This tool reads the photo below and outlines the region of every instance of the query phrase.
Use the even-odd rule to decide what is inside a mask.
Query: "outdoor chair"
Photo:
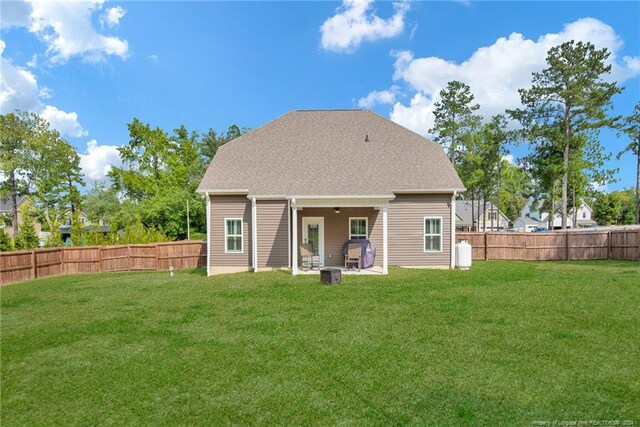
[[[345,269],[349,269],[350,265],[354,263],[356,264],[358,271],[360,271],[362,264],[362,260],[361,256],[362,248],[360,244],[348,244],[347,254],[345,257]]]
[[[320,265],[320,259],[319,255],[314,255],[314,249],[313,244],[309,243],[304,244],[300,245],[301,267],[303,270],[307,270],[317,268],[319,269]]]

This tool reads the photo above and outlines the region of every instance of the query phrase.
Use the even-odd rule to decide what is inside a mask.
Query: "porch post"
[[[210,223],[211,219],[211,200],[210,196],[208,192],[205,193],[206,201],[206,222],[207,230],[206,237],[207,235],[206,245],[207,249],[206,264],[207,262],[206,268],[207,276],[211,276],[211,264],[210,260],[211,256],[211,244],[212,240],[211,231],[211,227]]]
[[[383,274],[388,274],[388,206],[384,205],[382,208],[383,230]]]
[[[253,271],[256,272],[258,271],[258,267],[257,234],[257,208],[256,199],[252,197],[252,218],[251,222],[252,246],[252,257]]]
[[[450,223],[451,231],[451,237],[450,235],[451,241],[451,254],[450,267],[451,269],[455,268],[455,243],[456,237],[455,239],[456,225],[456,209],[455,202],[456,192],[454,190],[451,200],[451,219]]]
[[[298,275],[298,256],[297,235],[298,231],[297,220],[297,207],[295,203],[295,199],[292,200],[292,252],[292,275]]]

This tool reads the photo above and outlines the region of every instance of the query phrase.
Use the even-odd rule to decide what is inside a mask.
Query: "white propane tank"
[[[470,268],[472,264],[472,247],[465,239],[455,245],[456,253],[456,267],[465,270]]]

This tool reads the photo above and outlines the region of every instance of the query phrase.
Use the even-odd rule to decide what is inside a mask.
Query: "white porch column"
[[[455,247],[456,217],[456,213],[455,202],[456,192],[454,192],[451,199],[451,226],[450,224],[451,230],[451,237],[450,235],[451,243],[451,255],[450,268],[455,268]]]
[[[388,274],[388,206],[384,205],[382,208],[383,230],[383,274]]]
[[[207,249],[206,266],[207,276],[211,275],[210,268],[211,270],[211,264],[210,259],[212,238],[211,233],[211,201],[209,193],[205,193],[206,201],[206,212],[207,242],[206,240]]]
[[[292,275],[298,275],[298,254],[297,235],[298,231],[297,220],[297,207],[295,203],[295,198],[292,201]]]
[[[257,240],[258,242],[257,235],[257,208],[256,199],[252,197],[252,233],[251,231],[252,237],[252,259],[253,271],[256,272],[258,271],[258,261]]]

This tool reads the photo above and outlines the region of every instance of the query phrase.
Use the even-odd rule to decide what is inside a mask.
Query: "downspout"
[[[256,199],[255,196],[252,200],[252,225],[251,223],[252,230],[251,235],[252,233],[252,259],[253,271],[256,272],[258,271],[258,266],[257,243],[257,208]]]
[[[205,195],[207,199],[206,202],[206,217],[207,235],[207,239],[206,243],[207,247],[207,258],[206,256],[207,267],[206,265],[207,276],[211,276],[210,268],[211,270],[211,243],[212,241],[210,221],[211,221],[211,200],[208,192],[206,192]]]
[[[291,262],[291,209],[291,199],[288,199],[287,203],[288,229],[288,234],[287,232],[288,240],[288,268],[291,268],[292,263]]]
[[[455,268],[455,246],[456,220],[455,222],[456,211],[455,202],[456,192],[454,191],[452,195],[451,202],[451,238],[450,236],[451,242],[450,241],[451,246],[450,267],[451,269]],[[473,211],[473,206],[472,209]]]

